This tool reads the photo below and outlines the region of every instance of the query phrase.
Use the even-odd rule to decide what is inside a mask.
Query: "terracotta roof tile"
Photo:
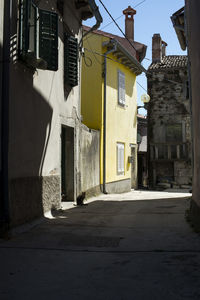
[[[161,62],[154,62],[149,66],[148,70],[151,71],[172,69],[181,68],[186,68],[188,63],[188,57],[184,55],[169,55],[164,57]]]
[[[133,44],[133,48],[130,44],[127,39],[124,38],[117,35],[116,35],[106,32],[99,30],[94,30],[93,33],[105,36],[106,37],[117,40],[132,56],[136,57],[140,62],[142,61],[146,54],[146,50],[147,46],[141,43],[133,41],[132,44]],[[83,26],[83,29],[87,31],[91,28],[87,26]],[[137,57],[136,52],[137,51],[139,55],[139,57]],[[136,50],[135,52],[135,48]]]

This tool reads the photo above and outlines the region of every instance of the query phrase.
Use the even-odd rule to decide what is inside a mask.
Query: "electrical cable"
[[[107,13],[115,24],[119,30],[123,35],[125,38],[129,43],[133,49],[137,52],[136,48],[134,46],[126,36],[122,29],[120,27],[110,13],[104,4],[101,0],[99,0],[99,1]]]
[[[88,39],[87,41],[88,43],[88,45],[95,59],[98,64],[102,65],[102,62],[101,62],[97,59],[96,54],[95,54],[89,41]],[[86,38],[87,40],[87,36]]]
[[[83,54],[83,56],[84,62],[87,67],[91,67],[92,65],[93,64],[91,59]],[[86,60],[86,58],[89,62],[89,65]]]
[[[137,52],[136,48],[134,46],[130,40],[128,39],[123,31],[117,23],[116,20],[122,17],[124,15],[122,15],[116,19],[114,19],[104,4],[101,0],[99,0],[99,1],[106,11],[112,20],[113,21],[102,28],[102,29],[106,27],[112,23],[114,22],[117,27],[123,35],[125,38],[129,43],[133,49]],[[142,1],[135,6],[135,8],[140,5],[147,0],[144,0]],[[143,58],[149,61],[151,61],[151,60],[147,58]],[[91,34],[90,38],[92,36]]]
[[[100,56],[105,57],[105,55],[89,49],[85,48],[83,49],[85,50],[92,53]],[[113,59],[107,56],[107,59],[111,60],[118,63],[122,65],[125,65],[122,63],[118,60]],[[174,80],[165,79],[165,81],[175,84],[179,84],[181,82],[172,81]],[[152,74],[151,72],[147,71],[146,70],[145,74]],[[147,91],[142,85],[141,87],[147,92]],[[138,82],[137,83],[140,85]]]
[[[147,90],[137,81],[136,81],[139,86],[147,93]]]
[[[100,30],[102,30],[107,27],[113,23],[113,21],[110,22],[106,25],[101,28]],[[133,7],[134,9],[140,5],[147,0],[144,0],[140,2]],[[120,15],[119,17],[115,18],[115,22],[116,21],[125,15],[122,15],[124,14]]]
[[[98,55],[104,57],[106,56],[103,54],[101,54],[92,50],[90,50],[86,48],[83,49],[89,52],[93,53],[93,55]],[[122,65],[125,65],[118,60],[115,60],[107,56],[107,59],[111,60],[118,63]],[[137,81],[136,81],[140,87],[144,90],[145,90],[146,93],[148,91]]]

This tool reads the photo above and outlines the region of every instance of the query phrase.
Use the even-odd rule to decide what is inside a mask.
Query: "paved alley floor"
[[[185,219],[185,211],[189,208],[190,198],[188,193],[133,191],[129,193],[118,195],[103,195],[89,200],[87,205],[75,207],[71,204],[62,204],[69,209],[55,212],[38,225],[26,232],[17,235],[6,241],[0,240],[0,299],[20,299],[24,300],[41,299],[95,300],[141,300],[200,299],[200,234],[194,232]]]

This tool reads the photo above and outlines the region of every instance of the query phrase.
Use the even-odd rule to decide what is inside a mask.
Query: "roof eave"
[[[184,7],[181,8],[181,9],[176,12],[171,16],[171,20],[174,28],[182,50],[186,50],[187,46],[186,39],[185,30],[184,25],[185,27],[184,16]],[[181,20],[183,23],[184,24],[181,24]],[[182,17],[182,20],[181,19]]]
[[[117,45],[116,46],[116,51],[113,52],[114,55],[119,59],[121,63],[127,67],[134,73],[137,75],[139,75],[143,72],[147,73],[146,72],[146,69],[138,62],[136,58],[129,53],[117,40],[113,39],[109,40],[111,41],[105,42],[104,41],[103,46],[108,48],[113,48],[113,44]]]
[[[162,68],[148,69],[148,71],[147,76],[149,72],[150,73],[157,72],[166,72],[174,70],[173,71],[184,69],[188,68],[186,67],[188,66],[181,66],[179,67],[172,67]]]

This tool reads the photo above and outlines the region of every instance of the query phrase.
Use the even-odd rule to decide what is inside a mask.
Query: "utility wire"
[[[107,56],[106,56],[103,54],[96,52],[91,49],[84,48],[84,50],[85,50],[92,53],[94,56],[97,55],[102,56],[100,57],[105,57],[110,60],[118,63],[122,65],[125,65],[118,60],[113,59]],[[146,92],[148,91],[137,81],[136,81],[141,88]],[[98,59],[97,62],[99,63]],[[86,65],[87,67],[87,64]]]
[[[85,50],[92,53],[94,55],[98,55],[102,57],[105,57],[110,60],[118,63],[122,65],[125,65],[119,61],[104,55],[104,54],[99,53],[91,49],[84,48],[84,50]],[[172,81],[174,80],[165,79],[165,81],[175,84],[180,84],[180,82]],[[147,91],[141,84],[137,82],[141,87],[143,89],[147,92]],[[152,73],[146,70],[145,74],[152,74]]]
[[[109,22],[108,24],[101,28],[101,30],[102,30],[107,27],[113,23],[113,21]],[[133,7],[134,9],[140,5],[147,0],[144,0],[140,2],[135,6]],[[122,15],[124,14],[121,15],[114,20],[116,21],[125,15]]]
[[[101,65],[103,63],[101,62],[100,62],[96,56],[96,54],[95,54],[89,41],[90,40],[87,40],[88,44],[89,47],[94,57],[97,62],[97,63]],[[87,38],[87,37],[86,36],[86,38]]]
[[[147,93],[147,90],[137,81],[136,81],[139,86]]]
[[[116,20],[120,18],[121,16],[116,19],[113,18],[111,14],[108,10],[104,4],[101,0],[99,0],[99,1],[112,20],[112,22],[108,24],[111,24],[113,21],[117,27],[120,31],[124,37],[129,43],[133,49],[137,52],[136,48],[134,46],[130,40],[128,39],[123,31],[117,23]],[[144,0],[142,1],[135,6],[135,8],[140,5],[147,0]],[[151,60],[147,58],[143,58],[149,61],[151,61]],[[106,27],[107,26],[109,25],[106,25],[106,26],[102,28],[102,29]]]
[[[104,4],[101,0],[99,0],[99,1],[103,7],[110,17],[120,31],[123,35],[125,38],[129,43],[133,49],[137,52],[136,48],[134,46],[129,39],[128,39],[123,31],[112,16]],[[144,59],[149,60],[148,58],[144,58]],[[147,0],[142,0],[145,1]]]
[[[123,35],[125,38],[129,43],[133,49],[137,52],[136,48],[134,46],[126,36],[122,29],[120,27],[110,13],[104,4],[104,3],[100,0],[99,1],[103,7],[110,17],[120,31]]]

